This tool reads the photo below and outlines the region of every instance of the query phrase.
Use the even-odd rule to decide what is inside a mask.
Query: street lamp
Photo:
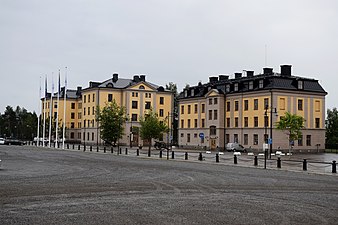
[[[133,120],[132,115],[127,114],[127,115],[130,120],[130,132],[129,136],[130,148],[132,148],[133,136],[133,128],[132,124]]]

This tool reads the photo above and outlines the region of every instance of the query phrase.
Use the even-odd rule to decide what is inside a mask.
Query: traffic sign
[[[268,144],[272,144],[272,138],[269,138],[268,140]]]
[[[199,133],[199,136],[202,140],[204,137],[204,133]]]

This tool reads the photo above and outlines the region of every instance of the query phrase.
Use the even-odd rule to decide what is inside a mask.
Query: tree
[[[332,110],[328,109],[327,111],[326,130],[326,144],[330,146],[338,144],[338,112],[337,108],[333,108]]]
[[[166,89],[172,91],[174,95],[174,106],[173,111],[171,117],[172,115],[172,130],[173,140],[172,140],[174,144],[177,144],[178,142],[178,119],[177,121],[178,113],[178,97],[177,86],[175,83],[171,82],[170,81],[167,85],[166,83]],[[170,126],[169,123],[168,126]]]
[[[289,152],[290,154],[291,146],[291,145],[294,141],[299,139],[302,135],[301,129],[304,128],[304,124],[305,120],[304,118],[295,114],[292,114],[288,112],[286,112],[284,116],[276,123],[276,129],[280,130],[285,131],[288,137],[289,145]]]
[[[158,139],[162,137],[164,133],[168,131],[168,126],[163,122],[165,121],[160,121],[158,115],[151,108],[145,116],[140,118],[140,126],[141,124],[140,131],[140,135],[142,139],[147,140],[148,140],[149,144],[149,151],[151,150],[152,142],[152,138]]]
[[[108,103],[101,109],[98,107],[96,111],[96,119],[100,124],[100,135],[101,139],[108,143],[115,145],[122,136],[124,133],[123,123],[126,121],[125,108],[118,105],[114,99],[113,102]]]

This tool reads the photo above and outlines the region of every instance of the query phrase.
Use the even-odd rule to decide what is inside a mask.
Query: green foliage
[[[304,118],[295,114],[292,114],[286,111],[285,116],[283,116],[276,124],[276,129],[283,130],[281,131],[286,131],[287,134],[290,142],[296,140],[298,140],[302,135],[301,129],[304,128],[304,124],[305,120]]]
[[[151,147],[151,142],[152,138],[158,139],[164,135],[162,134],[168,131],[168,126],[163,122],[165,121],[160,121],[158,116],[153,110],[149,110],[147,114],[146,114],[144,118],[142,116],[140,119],[140,126],[141,124],[140,131],[140,135],[142,139],[150,141],[149,142],[149,150]]]
[[[331,145],[333,145],[338,144],[338,112],[337,108],[333,108],[332,110],[328,109],[327,111],[326,130],[326,144]]]
[[[118,105],[114,99],[113,102],[108,103],[101,109],[98,107],[96,111],[96,120],[99,121],[100,125],[100,135],[101,139],[107,142],[115,145],[117,141],[121,138],[124,133],[124,129],[123,124],[126,120],[125,112],[125,108]]]

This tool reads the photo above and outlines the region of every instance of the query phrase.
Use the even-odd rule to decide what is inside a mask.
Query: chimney
[[[246,71],[247,77],[253,77],[254,75],[254,71]]]
[[[229,76],[227,75],[219,75],[219,81],[223,81],[228,80]]]
[[[145,77],[147,76],[143,75],[141,75],[139,76],[141,81],[145,82]]]
[[[139,82],[140,81],[140,77],[138,75],[134,75],[133,78],[134,83],[135,82]]]
[[[280,66],[281,68],[281,75],[284,76],[291,76],[291,69],[292,65],[282,65]]]
[[[272,75],[273,73],[273,68],[263,68],[263,74],[266,75]]]
[[[212,83],[218,82],[218,77],[209,77],[209,82]]]
[[[115,83],[118,79],[118,75],[119,74],[115,73],[114,72],[112,81]]]
[[[82,91],[82,87],[80,86],[78,86],[77,89],[76,95],[81,95]]]
[[[241,78],[242,77],[242,73],[235,73],[235,79]]]

